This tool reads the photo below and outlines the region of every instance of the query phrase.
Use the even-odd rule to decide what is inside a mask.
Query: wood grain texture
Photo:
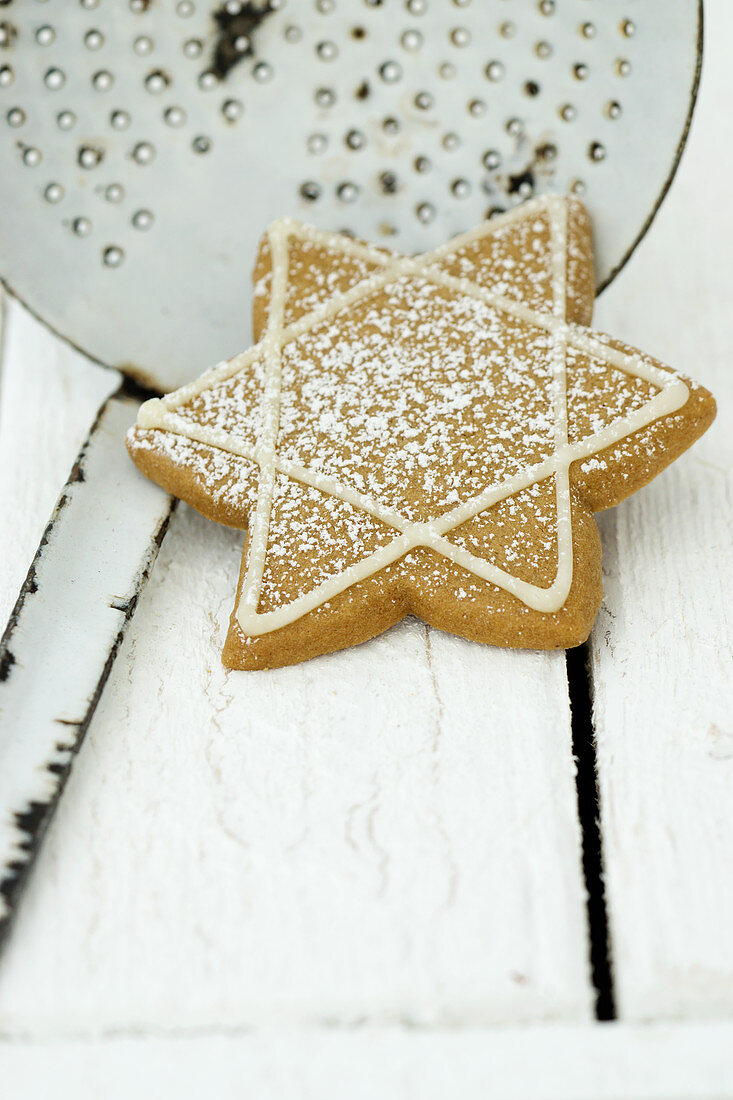
[[[733,1013],[733,877],[730,870],[733,847],[733,642],[730,613],[733,537],[731,502],[733,379],[733,316],[729,299],[733,276],[733,218],[728,185],[733,166],[730,142],[720,140],[721,107],[732,96],[728,44],[733,34],[733,8],[718,0],[705,4],[708,21],[707,50],[699,108],[681,171],[652,231],[627,269],[600,302],[598,322],[701,380],[718,398],[718,420],[695,448],[643,492],[602,519],[606,599],[592,641],[604,851],[618,1002],[623,1018],[706,1016]]]
[[[39,860],[0,971],[0,1028],[52,1032],[158,1026],[354,1025],[362,1021],[461,1024],[511,1020],[588,1018],[590,1006],[564,656],[497,652],[439,634],[412,619],[362,647],[275,672],[244,674],[223,670],[219,653],[232,600],[241,538],[182,507],[171,527]]]
[[[590,1027],[547,1025],[486,1031],[482,1029],[411,1031],[398,1027],[349,1030],[170,1035],[110,1036],[95,1040],[0,1042],[0,1074],[12,1100],[35,1100],[48,1095],[48,1081],[53,1080],[53,1100],[78,1100],[83,1097],[125,1100],[138,1095],[194,1100],[213,1095],[219,1100],[239,1100],[246,1095],[262,1100],[320,1100],[331,1096],[353,1100],[440,1100],[457,1095],[464,1100],[676,1100],[728,1100],[733,1092],[733,1026],[719,1023],[653,1026],[605,1025]]]

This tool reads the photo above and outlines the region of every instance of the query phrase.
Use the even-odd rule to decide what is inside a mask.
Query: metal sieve
[[[97,360],[117,367],[155,389],[179,386],[209,363],[239,351],[249,340],[249,281],[256,243],[266,223],[285,212],[330,230],[345,230],[405,252],[422,251],[539,191],[581,193],[593,216],[598,284],[604,286],[621,266],[651,219],[677,162],[689,118],[698,65],[699,0],[390,0],[232,0],[216,6],[199,0],[8,0],[0,6],[0,166],[6,217],[0,219],[0,266],[9,287],[53,328]]]

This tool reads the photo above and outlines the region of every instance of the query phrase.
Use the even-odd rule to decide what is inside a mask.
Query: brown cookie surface
[[[588,636],[601,599],[600,544],[592,512],[617,503],[652,478],[704,431],[715,414],[710,394],[649,357],[589,329],[593,296],[592,256],[587,218],[579,201],[559,198],[535,200],[414,260],[288,221],[274,223],[263,241],[255,272],[255,347],[166,398],[146,403],[127,443],[141,471],[215,520],[248,529],[237,596],[224,653],[225,664],[235,668],[272,668],[363,641],[412,611],[436,626],[478,641],[510,646],[552,648],[576,645]]]

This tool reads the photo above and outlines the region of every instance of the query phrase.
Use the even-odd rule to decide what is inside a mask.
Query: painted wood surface
[[[588,1027],[548,1025],[489,1030],[473,1028],[424,1032],[397,1028],[277,1032],[243,1035],[233,1032],[215,1035],[117,1035],[94,1040],[83,1039],[0,1042],[0,1073],[12,1100],[33,1100],[49,1096],[48,1083],[53,1080],[53,1100],[77,1100],[81,1097],[127,1100],[132,1097],[234,1100],[252,1096],[260,1100],[321,1100],[330,1096],[352,1100],[443,1100],[457,1095],[466,1100],[728,1100],[731,1096],[729,1050],[733,1045],[733,1026],[729,1023],[641,1026],[617,1024]]]
[[[732,99],[728,43],[733,35],[733,6],[709,2],[706,53],[699,107],[680,173],[651,233],[599,306],[597,322],[701,380],[717,396],[719,417],[703,440],[652,485],[601,520],[605,576],[605,605],[593,635],[593,668],[605,863],[617,995],[621,1016],[631,1019],[729,1014],[733,1012],[733,636],[731,621],[731,577],[733,573],[733,515],[731,511],[733,380],[733,215],[728,182],[733,172],[733,149],[721,136],[721,106]]]

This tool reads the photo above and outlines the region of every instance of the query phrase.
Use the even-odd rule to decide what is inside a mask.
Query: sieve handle
[[[130,462],[123,443],[125,430],[134,422],[140,401],[125,392],[124,386],[103,404],[54,509],[0,643],[0,938],[5,934],[25,879],[87,729],[167,527],[174,505],[171,497],[141,475]]]

